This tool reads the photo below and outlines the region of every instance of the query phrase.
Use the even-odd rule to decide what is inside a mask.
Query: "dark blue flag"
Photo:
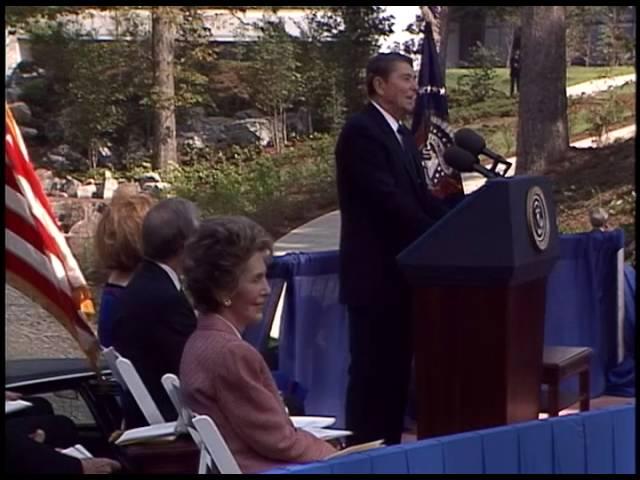
[[[444,163],[443,156],[444,151],[448,146],[453,145],[453,132],[447,123],[448,117],[448,105],[445,86],[439,63],[438,54],[435,43],[431,24],[426,21],[422,46],[420,69],[418,79],[419,92],[416,103],[412,124],[412,130],[422,157],[422,162],[427,180],[428,187],[434,195],[440,198],[458,198],[463,195],[462,181],[459,173]]]

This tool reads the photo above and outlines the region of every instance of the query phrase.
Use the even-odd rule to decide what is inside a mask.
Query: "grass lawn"
[[[634,73],[635,69],[631,66],[611,67],[590,67],[572,66],[567,69],[567,86],[571,86],[592,80],[605,77],[624,75]],[[508,68],[496,68],[497,76],[497,88],[506,93],[509,93],[510,83]],[[446,76],[446,82],[449,88],[457,87],[457,81],[469,69],[459,68],[447,69]]]
[[[463,127],[472,128],[485,137],[487,144],[491,149],[507,156],[515,155],[516,144],[517,114],[517,99],[501,98],[499,99],[489,99],[480,103],[465,107],[450,107],[450,116],[451,124],[454,130]],[[613,108],[615,115],[611,114],[610,130],[624,126],[633,122],[636,114],[635,107],[635,84],[629,84],[606,92],[602,92],[592,96],[574,99],[570,101],[568,112],[570,133],[570,140],[574,141],[594,135],[592,131],[595,116],[611,106],[613,99],[613,94],[619,103],[618,107]]]

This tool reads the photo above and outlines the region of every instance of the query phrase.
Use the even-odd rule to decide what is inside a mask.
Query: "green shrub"
[[[513,117],[517,115],[518,108],[517,101],[508,97],[497,96],[497,97],[487,99],[483,101],[471,102],[464,106],[450,109],[450,120],[452,124],[466,125],[483,118],[504,117]]]
[[[612,126],[623,119],[625,107],[624,103],[621,98],[619,91],[611,88],[603,98],[589,103],[587,110],[587,120],[589,127],[589,133],[596,137],[601,137],[607,134]]]
[[[246,215],[255,219],[267,227],[282,220],[281,217],[301,208],[315,198],[335,196],[334,159],[333,155],[334,139],[325,135],[312,137],[287,148],[280,154],[262,152],[255,148],[232,148],[224,152],[211,152],[208,158],[202,158],[190,164],[173,168],[162,178],[172,185],[172,194],[187,198],[197,203],[205,215],[234,214]]]
[[[481,101],[495,95],[498,91],[497,86],[498,75],[495,66],[499,63],[499,59],[494,50],[485,47],[479,41],[470,51],[470,59],[469,66],[474,67],[467,70],[468,71],[458,78],[457,86],[466,96],[470,102],[474,102]]]

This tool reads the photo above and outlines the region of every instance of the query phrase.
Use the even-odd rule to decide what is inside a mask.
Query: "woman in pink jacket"
[[[186,284],[198,312],[198,326],[185,345],[180,367],[180,379],[186,405],[196,413],[210,416],[216,424],[243,473],[252,473],[291,463],[301,463],[319,460],[336,451],[330,444],[294,427],[289,418],[270,371],[261,354],[240,336],[246,327],[259,321],[270,290],[266,275],[266,264],[272,251],[272,242],[268,235],[259,225],[244,217],[216,217],[202,223],[197,234],[187,246],[184,271]]]

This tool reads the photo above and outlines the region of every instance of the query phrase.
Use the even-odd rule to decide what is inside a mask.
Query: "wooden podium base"
[[[546,277],[516,286],[486,287],[453,286],[423,287],[414,289],[414,341],[417,397],[417,423],[419,439],[480,429],[538,418],[542,369]]]
[[[199,461],[200,451],[191,438],[186,435],[182,435],[172,442],[164,443],[151,443],[130,445],[122,447],[122,451],[127,460],[127,462],[133,471],[130,473],[147,474],[197,474]]]

